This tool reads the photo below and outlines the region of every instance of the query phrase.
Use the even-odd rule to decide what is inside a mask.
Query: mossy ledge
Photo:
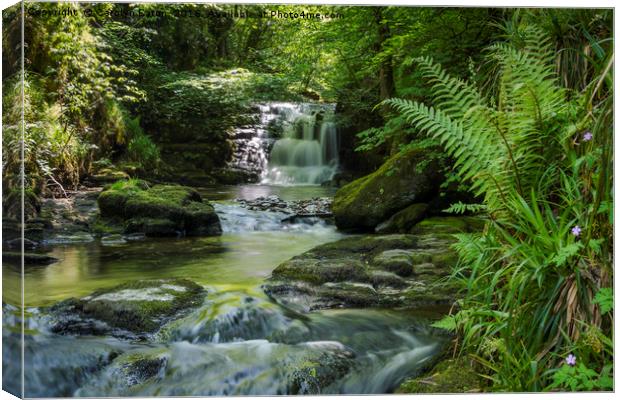
[[[101,216],[99,224],[106,224],[112,226],[121,225],[124,233],[143,233],[149,236],[216,236],[222,233],[219,219],[212,205],[205,201],[196,190],[188,187],[176,185],[151,185],[141,180],[131,179],[114,183],[100,194],[97,201],[100,209]]]
[[[471,361],[466,357],[458,357],[445,359],[436,364],[430,372],[421,376],[407,380],[400,385],[395,392],[402,394],[425,393],[474,393],[483,391],[483,383],[481,378],[475,371]]]

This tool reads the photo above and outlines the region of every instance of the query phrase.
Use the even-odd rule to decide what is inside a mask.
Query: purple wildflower
[[[571,233],[576,237],[580,236],[582,230],[581,229],[577,224],[576,226],[572,228]]]
[[[572,355],[574,354],[570,354],[566,357],[565,362],[570,366],[574,366],[576,363],[576,356]]]
[[[594,135],[590,132],[588,131],[584,133],[582,140],[585,142],[592,140],[593,136]]]

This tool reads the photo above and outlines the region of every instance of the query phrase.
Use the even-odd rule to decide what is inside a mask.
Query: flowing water
[[[428,316],[409,311],[381,310],[330,310],[301,315],[283,308],[269,300],[260,289],[261,284],[278,264],[317,245],[343,237],[328,223],[300,224],[282,223],[279,213],[245,210],[231,199],[238,198],[250,199],[275,193],[287,201],[334,194],[330,189],[306,186],[282,187],[262,185],[204,187],[203,195],[214,203],[222,222],[224,233],[221,237],[152,239],[110,242],[97,240],[87,243],[56,245],[48,250],[61,261],[48,266],[27,268],[25,279],[27,313],[25,358],[26,396],[212,395],[313,393],[385,393],[394,390],[402,380],[415,374],[427,360],[440,350],[444,339],[435,337],[426,329]],[[134,341],[92,336],[69,337],[52,334],[46,325],[45,307],[70,297],[82,297],[97,289],[111,287],[130,279],[185,277],[207,287],[208,294],[203,305],[146,340]],[[3,359],[5,388],[19,393],[19,354],[16,309],[5,303],[3,323]],[[19,275],[16,268],[5,265],[3,283],[5,302],[14,303],[19,297]],[[136,358],[148,366],[133,371],[127,365]]]
[[[333,120],[334,106],[303,103],[272,103],[261,108],[261,113],[269,121],[281,127],[281,137],[274,143],[269,156],[269,161],[262,179],[263,184],[286,184],[309,185],[318,184],[331,180],[338,168],[338,139],[336,126]]]

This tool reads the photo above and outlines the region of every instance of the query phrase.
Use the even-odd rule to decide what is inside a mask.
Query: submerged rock
[[[185,317],[173,322],[162,329],[158,336],[164,341],[173,342],[185,340],[194,343],[218,343],[245,340],[260,339],[268,337],[275,331],[284,330],[292,323],[291,319],[282,314],[279,307],[266,299],[259,298],[236,292],[226,292],[213,295],[202,307],[193,311]]]
[[[3,328],[3,389],[17,396],[21,394],[21,379],[19,366],[22,361],[21,351],[22,345],[24,350],[24,363],[25,397],[36,398],[71,397],[78,388],[91,380],[101,370],[128,347],[127,343],[111,338],[83,338],[78,341],[73,338],[58,336],[43,336],[26,334],[23,341],[20,333],[9,333],[6,324]]]
[[[183,316],[185,312],[202,304],[206,292],[203,287],[191,281],[184,279],[164,279],[160,280],[147,280],[130,282],[108,289],[100,290],[80,299],[69,299],[50,308],[53,318],[51,330],[56,333],[65,334],[92,334],[97,335],[108,333],[118,336],[132,336],[128,333],[139,334],[152,333],[159,329],[163,324],[173,319]]]
[[[267,294],[281,304],[305,312],[318,309],[349,307],[416,307],[428,305],[449,305],[455,300],[455,287],[444,279],[448,277],[457,261],[457,255],[450,247],[456,240],[453,236],[442,232],[438,234],[405,234],[354,236],[316,247],[281,264],[275,269],[263,288]],[[470,219],[463,219],[462,231],[473,229]],[[436,219],[433,223],[439,223],[441,219]]]
[[[336,224],[340,229],[370,231],[396,213],[415,203],[424,203],[430,201],[438,192],[442,179],[441,169],[437,161],[427,159],[427,152],[414,149],[397,154],[384,163],[379,169],[371,174],[356,180],[342,187],[335,195],[333,209]]]
[[[149,236],[212,236],[221,234],[221,227],[219,219],[213,207],[207,202],[203,200],[198,192],[188,187],[172,185],[156,185],[150,188],[145,181],[132,180],[118,182],[100,194],[98,201],[102,220],[110,223],[123,225],[125,233],[143,233]]]
[[[311,342],[294,345],[272,343],[265,340],[250,340],[223,344],[176,342],[167,347],[144,348],[121,355],[97,377],[76,392],[77,397],[126,396],[209,396],[242,395],[274,395],[322,393],[325,388],[348,373],[354,365],[354,353],[338,342]]]

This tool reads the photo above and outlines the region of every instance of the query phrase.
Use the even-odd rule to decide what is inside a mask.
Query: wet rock
[[[338,342],[310,342],[293,345],[274,343],[263,340],[251,340],[221,344],[178,342],[171,343],[166,349],[156,348],[141,348],[118,357],[108,368],[74,394],[79,397],[123,396],[192,396],[269,395],[301,393],[324,393],[325,388],[352,370],[355,361],[353,352]]]
[[[130,178],[128,174],[121,170],[116,169],[113,167],[107,167],[101,169],[94,174],[89,176],[87,180],[89,184],[97,186],[108,184],[121,180],[126,180]]]
[[[224,292],[210,296],[203,306],[197,309],[186,316],[169,324],[160,331],[158,336],[164,341],[173,342],[185,340],[194,343],[218,343],[266,338],[274,332],[286,329],[292,323],[291,319],[282,314],[280,308],[267,300],[246,295],[242,293],[230,292]]]
[[[290,376],[291,382],[290,394],[321,394],[324,389],[347,374],[354,364],[354,353],[338,342],[329,342],[309,342],[304,344],[315,352],[319,350],[318,354],[311,354],[302,358],[290,366],[291,368]]]
[[[79,231],[68,234],[54,234],[52,233],[50,238],[44,241],[48,244],[63,244],[82,243],[86,243],[94,241],[94,236],[88,232],[83,231]]]
[[[101,334],[109,330],[115,335],[123,337],[123,331],[134,333],[153,333],[165,323],[173,319],[181,317],[186,312],[202,304],[206,292],[202,287],[191,281],[183,279],[163,279],[161,280],[147,280],[130,282],[108,289],[97,291],[88,296],[78,299],[69,299],[51,307],[50,311],[53,318],[51,331],[62,334]]]
[[[16,249],[20,249],[22,244],[22,239],[18,238],[17,239],[13,239],[6,242],[5,241],[5,246],[8,248]],[[39,246],[39,243],[26,238],[23,239],[24,248],[27,249],[34,249]]]
[[[123,244],[127,243],[127,240],[122,235],[118,234],[110,234],[112,235],[108,235],[101,238],[101,243],[104,245],[116,245]]]
[[[443,179],[439,164],[435,161],[429,161],[426,156],[428,152],[417,149],[413,149],[398,154],[389,159],[376,171],[371,174],[356,180],[341,188],[335,195],[333,209],[336,224],[339,229],[350,230],[372,231],[382,222],[387,220],[396,213],[415,203],[425,203],[432,199],[438,192]]]
[[[91,233],[91,229],[96,219],[98,213],[98,209],[96,199],[102,189],[101,188],[84,188],[78,191],[66,191],[67,197],[49,198],[42,199],[42,207],[40,217],[29,221],[35,229],[42,228],[42,238],[41,243],[46,244],[83,243],[95,240]]]
[[[27,265],[45,265],[54,263],[58,261],[58,259],[54,257],[44,254],[24,252],[23,256],[24,264]],[[21,264],[21,252],[2,252],[2,258],[3,262]]]
[[[412,256],[413,252],[399,249],[387,250],[377,255],[373,260],[373,265],[377,268],[394,273],[402,277],[406,277],[411,275],[413,271],[413,261]]]
[[[450,275],[457,261],[457,255],[449,246],[457,240],[451,235],[443,233],[418,235],[404,234],[357,236],[350,237],[316,247],[281,264],[273,271],[271,276],[263,286],[264,291],[279,303],[303,312],[319,309],[349,307],[413,307],[436,305],[450,305],[455,299],[455,286],[444,279]]]
[[[108,365],[129,346],[125,343],[114,339],[88,338],[77,339],[59,336],[34,336],[27,333],[22,343],[20,333],[8,333],[6,327],[3,330],[3,364],[14,368],[3,368],[3,389],[13,393],[18,396],[21,392],[20,364],[22,359],[20,350],[23,346],[25,355],[24,359],[25,397],[36,398],[72,397],[77,389],[94,378],[96,374]]]
[[[198,192],[189,187],[170,185],[156,185],[150,188],[146,182],[134,180],[125,182],[118,182],[100,194],[97,200],[101,211],[101,218],[112,223],[120,221],[124,226],[124,233],[143,233],[149,236],[214,236],[222,234],[219,218],[211,204],[203,200]]]
[[[275,195],[264,197],[259,197],[253,200],[237,199],[235,200],[243,207],[253,211],[259,211],[280,212],[288,215],[281,221],[290,223],[305,222],[311,222],[311,219],[329,219],[333,217],[331,210],[332,202],[331,198],[326,198],[316,197],[311,199],[294,201],[285,201]]]

